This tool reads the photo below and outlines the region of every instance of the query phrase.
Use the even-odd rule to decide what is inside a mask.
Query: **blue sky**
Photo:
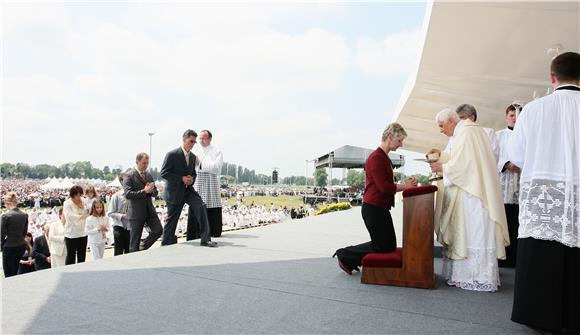
[[[182,130],[208,128],[214,132],[214,143],[222,149],[226,160],[266,173],[274,166],[279,167],[282,176],[303,175],[306,161],[345,144],[376,148],[381,132],[391,119],[419,46],[425,3],[268,3],[60,3],[2,3],[3,128],[2,161],[57,164],[88,159],[96,166],[132,166],[135,153],[149,149],[147,132],[154,131],[152,165],[159,168],[164,153],[178,146]]]

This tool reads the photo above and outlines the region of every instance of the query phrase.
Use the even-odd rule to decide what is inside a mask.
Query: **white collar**
[[[568,83],[570,84],[562,84],[558,86],[555,89],[554,87],[554,91],[562,87],[566,87],[571,86],[575,87],[580,88],[580,86],[579,85]]]

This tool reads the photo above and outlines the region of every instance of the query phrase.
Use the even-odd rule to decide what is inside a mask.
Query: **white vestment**
[[[570,247],[580,248],[580,91],[557,89],[554,93],[528,103],[520,114],[509,142],[509,157],[511,162],[521,167],[519,227],[518,238],[530,238],[555,241]]]
[[[508,151],[509,140],[513,130],[506,128],[496,132],[499,150],[499,157],[497,166],[501,185],[504,204],[518,204],[519,190],[519,184],[520,174],[519,172],[515,172],[505,169],[506,163],[510,162]]]
[[[201,146],[194,147],[193,152],[200,160],[201,164],[196,167],[197,177],[195,181],[194,188],[199,194],[206,205],[207,208],[217,208],[221,207],[221,190],[219,177],[223,163],[223,156],[221,151],[212,145],[211,144],[205,147]]]
[[[505,259],[505,246],[510,244],[499,183],[499,178],[496,172],[496,162],[489,139],[481,127],[469,120],[464,120],[457,125],[453,137],[441,157],[443,165],[443,194],[439,208],[436,227],[437,239],[444,247],[444,263],[443,274],[449,284],[465,289],[484,291],[496,291],[500,283],[497,259]]]
[[[482,127],[483,130],[486,134],[489,139],[492,151],[494,156],[496,160],[497,161],[499,157],[499,141],[497,137],[495,129]]]

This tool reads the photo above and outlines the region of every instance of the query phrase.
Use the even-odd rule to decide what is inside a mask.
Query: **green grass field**
[[[276,197],[272,196],[252,196],[243,198],[243,203],[246,205],[250,205],[252,202],[256,205],[262,205],[268,207],[273,203],[277,207],[283,207],[285,206],[289,209],[294,208],[298,208],[305,205],[304,204],[300,196],[293,196],[281,195]],[[232,197],[228,199],[222,197],[222,204],[230,206],[236,203],[236,197]],[[162,200],[156,200],[153,205],[163,205],[166,203]]]
[[[298,208],[305,205],[304,204],[300,196],[295,196],[281,195],[276,197],[272,196],[254,196],[246,197],[242,198],[244,204],[249,206],[252,202],[256,205],[262,205],[268,207],[273,203],[277,207],[283,207],[285,206],[289,209],[294,208]],[[222,202],[228,205],[232,205],[236,203],[237,199],[233,197],[229,199],[222,198]]]

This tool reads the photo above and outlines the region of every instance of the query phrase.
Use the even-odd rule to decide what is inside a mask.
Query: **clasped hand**
[[[182,179],[183,183],[187,186],[189,186],[193,184],[193,177],[189,175],[185,176],[183,176]]]
[[[438,172],[442,172],[442,164],[438,162],[432,162],[431,164],[430,162],[431,171],[436,173]]]
[[[147,193],[152,193],[152,192],[155,188],[155,184],[154,182],[150,182],[145,185],[144,190]]]
[[[515,173],[519,173],[521,171],[519,167],[514,164],[510,162],[508,162],[507,164],[506,162],[505,168],[510,171]]]

